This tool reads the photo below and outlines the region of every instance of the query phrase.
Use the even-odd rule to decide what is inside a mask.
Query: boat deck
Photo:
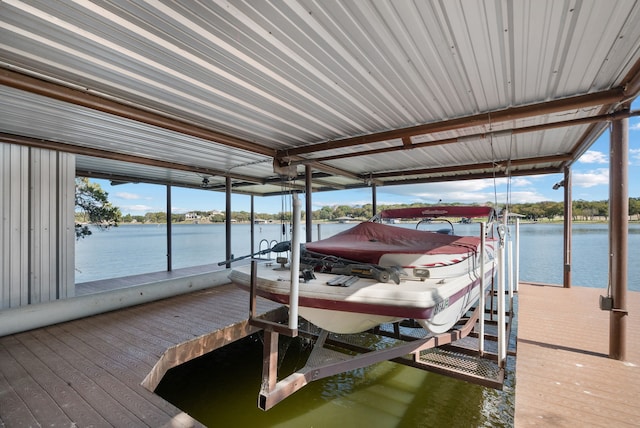
[[[152,371],[147,383],[152,387],[168,368],[253,333],[257,329],[248,325],[249,295],[233,285],[223,285],[196,292],[0,338],[0,426],[52,426],[69,427],[73,426],[172,427],[201,426],[198,422],[140,384]],[[267,313],[277,319],[280,305],[259,298],[257,310],[259,314]]]
[[[567,289],[556,286],[541,286],[521,283],[518,295],[518,331],[516,369],[515,412],[515,426],[520,427],[533,425],[544,426],[599,426],[606,427],[637,426],[640,422],[640,407],[638,400],[640,393],[640,292],[628,292],[627,357],[625,362],[608,358],[609,348],[609,319],[610,313],[599,309],[599,295],[605,293],[601,289],[574,287]]]

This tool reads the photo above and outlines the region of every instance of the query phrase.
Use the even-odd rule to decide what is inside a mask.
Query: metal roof
[[[483,1],[217,1],[204,2],[3,0],[0,4],[0,141],[77,152],[77,173],[121,181],[143,181],[197,187],[206,176],[212,189],[224,189],[226,175],[231,178],[235,192],[272,195],[286,186],[273,164],[299,172],[294,185],[304,189],[305,165],[312,171],[313,191],[364,186],[373,182],[382,185],[559,172],[587,150],[613,117],[621,117],[640,90],[640,1],[624,0],[614,2],[573,0]]]

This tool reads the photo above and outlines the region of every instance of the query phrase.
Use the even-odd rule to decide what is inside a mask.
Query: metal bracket
[[[599,299],[599,306],[601,310],[608,311],[612,311],[613,309],[613,297],[609,296],[605,296],[601,295]]]

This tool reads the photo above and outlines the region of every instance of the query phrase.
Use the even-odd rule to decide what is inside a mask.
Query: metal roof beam
[[[499,168],[502,169],[509,167],[516,167],[546,163],[564,162],[572,159],[571,154],[560,154],[560,155],[520,159],[514,160],[504,159],[493,162],[478,163],[459,165],[420,169],[412,170],[394,171],[372,174],[372,178],[380,179],[413,175],[424,175],[475,170]]]
[[[599,122],[615,120],[627,117],[640,116],[640,111],[628,112],[630,111],[619,111],[612,113],[589,117],[549,123],[517,128],[506,129],[494,132],[465,135],[462,139],[465,141],[476,139],[486,138],[491,135],[498,136],[508,134],[514,135],[564,127],[575,126]],[[306,159],[291,161],[289,165],[295,165],[324,162],[334,160],[347,158],[385,153],[396,151],[409,150],[439,145],[459,143],[461,139],[457,137],[410,144],[406,144],[405,139],[401,145],[376,149],[367,150],[351,153]]]
[[[275,155],[275,150],[254,142],[227,135],[148,110],[109,99],[104,96],[91,94],[86,90],[82,90],[43,80],[5,69],[0,68],[0,84],[77,105],[104,112],[151,125],[227,146],[272,157]]]
[[[329,182],[322,179],[334,176],[334,174],[324,173],[326,172],[313,172],[312,175],[312,179],[314,183],[320,184],[326,187],[330,187],[337,190],[345,189],[345,186]],[[274,185],[283,183],[283,180],[279,178],[270,178],[265,180],[263,184],[270,184]],[[306,174],[302,173],[297,175],[293,182],[298,180],[305,181],[306,179]],[[362,179],[361,177],[357,177],[358,181]]]
[[[214,169],[181,164],[173,162],[164,161],[133,155],[129,155],[98,149],[85,147],[64,143],[9,134],[0,132],[0,141],[2,142],[52,150],[100,158],[133,163],[169,169],[192,172],[214,176],[228,176],[234,179],[262,184],[264,180],[254,177],[226,172]]]
[[[625,77],[623,85],[624,87],[625,101],[629,101],[637,97],[640,93],[640,59],[634,65],[629,73]]]
[[[511,171],[508,175],[501,170],[500,173],[488,172],[475,173],[459,175],[441,176],[427,178],[400,180],[392,181],[388,182],[384,182],[384,186],[432,183],[451,181],[466,180],[483,179],[499,177],[536,175],[547,174],[553,174],[562,172],[562,168],[554,167],[550,167],[546,168],[533,168]]]
[[[609,90],[551,101],[527,105],[431,123],[405,128],[348,138],[288,149],[278,150],[275,156],[281,163],[286,163],[286,159],[299,155],[385,141],[459,129],[473,127],[536,116],[593,106],[610,104],[620,101],[624,96],[624,88],[618,87]]]

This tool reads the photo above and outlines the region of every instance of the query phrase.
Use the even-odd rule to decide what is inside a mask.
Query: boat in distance
[[[458,236],[453,233],[453,225],[448,219],[457,217],[464,219],[483,217],[492,222],[496,216],[492,207],[467,206],[441,206],[394,209],[382,211],[373,218],[326,239],[300,245],[300,280],[298,292],[298,314],[320,328],[339,334],[359,333],[385,323],[413,319],[429,332],[437,334],[449,331],[478,300],[481,290],[481,271],[485,276],[485,292],[495,273],[494,252],[497,242],[494,238],[481,239],[479,226],[478,236]],[[291,273],[285,265],[261,262],[256,264],[255,283],[256,295],[288,305],[291,286]],[[233,268],[229,276],[232,282],[245,289],[250,288],[252,272],[250,264]],[[425,222],[431,222],[438,218],[444,218],[452,227],[445,233],[417,229]],[[419,220],[415,229],[400,227],[393,221],[399,219]],[[484,269],[480,268],[484,259]]]

